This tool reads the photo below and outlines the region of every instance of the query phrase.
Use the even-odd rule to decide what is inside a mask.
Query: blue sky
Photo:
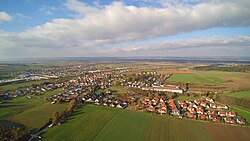
[[[221,0],[203,0],[199,1],[195,0],[122,0],[118,1],[106,0],[98,0],[96,1],[84,0],[3,0],[0,3],[0,57],[5,58],[40,57],[57,57],[114,56],[248,56],[250,43],[250,12],[249,8],[250,4],[248,0],[231,1]]]

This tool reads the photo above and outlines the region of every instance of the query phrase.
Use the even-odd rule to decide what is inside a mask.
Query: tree
[[[72,99],[70,102],[70,103],[67,110],[69,112],[74,111],[72,110],[76,107],[77,101],[76,99]]]
[[[53,125],[54,124],[58,124],[60,121],[60,117],[59,112],[56,111],[52,113],[52,118],[51,116],[52,120]]]
[[[61,113],[60,117],[61,121],[64,121],[66,119],[67,115],[67,111],[65,110],[64,109]]]

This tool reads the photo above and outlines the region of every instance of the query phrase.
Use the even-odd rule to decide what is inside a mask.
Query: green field
[[[29,99],[25,96],[12,99],[14,100],[5,101],[7,102],[0,105],[0,110],[1,114],[0,115],[0,119],[5,119],[20,123],[26,126],[29,130],[35,129],[40,127],[45,123],[47,122],[52,112],[56,111],[60,112],[66,108],[68,104],[67,103],[63,104],[55,104],[53,105],[49,103],[51,102],[46,102],[43,97],[50,95],[55,94],[61,91],[61,89],[55,89],[57,90],[47,92],[42,95],[34,97],[30,99]]]
[[[173,74],[173,76],[171,76],[168,80],[168,81],[181,82],[191,82],[195,83],[210,84],[216,84],[220,85],[223,84],[224,81],[220,78],[223,74],[223,76],[228,73],[222,72],[194,72],[196,73],[179,74]]]
[[[227,96],[239,98],[250,98],[250,91],[240,91],[242,92],[237,92],[233,93],[225,94]]]
[[[115,141],[119,140],[119,141],[138,140],[136,141],[144,140],[147,132],[148,127],[150,123],[150,115],[147,113],[140,113],[132,111],[127,111],[125,110],[116,115],[109,124],[107,124],[94,140],[95,141]]]
[[[94,140],[94,139],[103,129],[120,111],[120,110],[108,108],[98,107],[90,105],[89,105],[80,109],[71,116],[65,123],[60,126],[53,127],[48,129],[43,136],[44,141],[45,140],[54,141],[62,141],[77,140],[81,141],[82,140],[86,141],[87,140]]]
[[[193,100],[200,99],[200,97],[186,96],[179,96],[173,99],[178,100]]]
[[[163,141],[167,140],[176,141],[176,140],[181,141],[191,140],[196,141],[205,140],[203,141],[216,140],[221,141],[224,137],[227,141],[244,140],[249,140],[250,138],[249,134],[250,128],[248,127],[241,127],[226,125],[217,124],[208,122],[196,121],[185,119],[180,119],[171,117],[164,115],[158,115],[154,114],[123,110],[111,108],[107,108],[98,106],[91,105],[87,105],[78,110],[71,118],[65,123],[60,126],[56,126],[52,128],[47,129],[43,136],[42,140],[59,141],[73,140],[108,141],[145,141]],[[218,134],[220,135],[218,140],[217,135]],[[228,138],[228,134],[230,134],[230,138]],[[220,131],[215,131],[214,129],[218,130]]]
[[[242,107],[238,106],[232,106],[230,107],[234,110],[232,111],[238,112],[236,113],[246,119],[249,124],[250,122],[250,111]]]
[[[113,86],[109,88],[108,89],[115,91],[116,91],[116,94],[125,94],[126,92],[123,88],[123,86]]]

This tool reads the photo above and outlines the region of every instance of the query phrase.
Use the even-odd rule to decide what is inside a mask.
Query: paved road
[[[48,128],[48,126],[46,127],[42,130],[38,132],[35,134],[31,134],[31,138],[27,141],[32,141],[33,139],[41,137],[38,135],[40,134]]]

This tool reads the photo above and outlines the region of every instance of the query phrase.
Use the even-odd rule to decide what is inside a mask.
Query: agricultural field
[[[120,141],[137,140],[139,141],[144,140],[147,133],[147,130],[149,126],[150,122],[150,114],[146,113],[140,113],[133,111],[126,111],[126,110],[117,114],[112,121],[103,128],[103,129],[94,140],[95,141],[115,141],[119,140]]]
[[[154,114],[131,111],[109,108],[101,107],[92,105],[88,105],[83,107],[76,112],[62,125],[47,129],[43,136],[42,140],[58,141],[67,140],[73,140],[108,141],[126,140],[135,141],[153,141],[157,140],[158,141],[169,140],[173,141],[177,140],[181,141],[192,140],[202,140],[206,141],[213,140],[221,140],[225,137],[228,141],[241,140],[249,140],[250,138],[249,134],[250,128],[248,127],[241,127],[228,125],[224,125],[208,122],[188,120],[189,119],[180,119],[163,115],[158,115]]]
[[[214,88],[219,87],[223,87],[229,90],[233,90],[241,88],[248,89],[250,85],[250,74],[248,73],[233,72],[229,72],[209,71],[189,71],[185,73],[185,71],[183,72],[177,71],[173,73],[173,75],[166,81],[171,82],[189,82],[196,86],[200,87],[205,86],[209,86]]]
[[[236,113],[242,116],[246,119],[249,124],[250,122],[250,110],[239,106],[231,106],[232,110],[236,112],[238,112]]]
[[[240,91],[242,92],[237,92],[226,94],[225,95],[227,96],[239,98],[250,98],[250,91]]]
[[[83,107],[73,114],[65,123],[60,126],[56,126],[47,130],[43,136],[43,140],[57,141],[61,141],[66,140],[64,141],[71,140],[87,140],[94,140],[96,136],[100,133],[107,124],[111,122],[114,117],[121,111],[117,109],[106,108],[89,105],[84,107]]]
[[[214,83],[218,84],[222,84],[224,82],[223,79],[220,78],[221,75],[224,75],[224,72],[192,72],[194,73],[190,73],[184,74],[186,73],[177,74],[173,74],[173,76],[168,79],[169,81],[184,82],[203,83],[201,84],[214,84]]]
[[[0,106],[0,119],[5,119],[25,125],[29,130],[32,130],[40,127],[45,123],[47,122],[52,112],[57,111],[61,112],[60,111],[64,110],[67,106],[68,105],[67,103],[63,104],[57,104],[53,105],[48,102],[44,101],[45,96],[49,96],[50,95],[55,94],[61,91],[61,89],[55,89],[57,90],[49,91],[47,92],[42,95],[34,97],[30,99],[25,96],[16,98],[12,100],[6,101],[6,103],[2,103]]]

